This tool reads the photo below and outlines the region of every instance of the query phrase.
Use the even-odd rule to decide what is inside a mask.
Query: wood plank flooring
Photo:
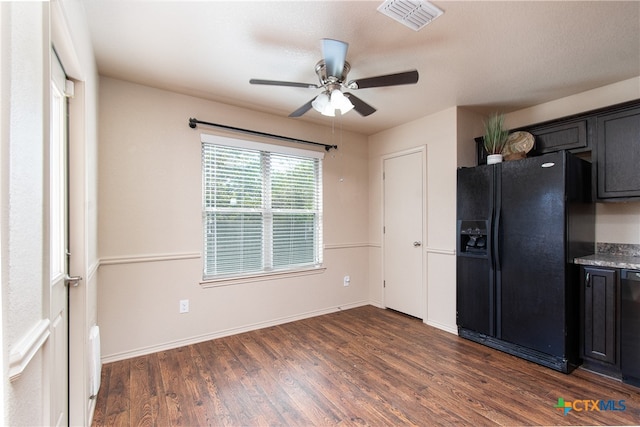
[[[640,423],[640,389],[580,369],[566,375],[491,349],[428,326],[416,319],[388,310],[365,306],[104,365],[93,426],[341,426],[456,425],[634,425]],[[597,410],[591,405],[575,401],[614,401],[616,410]],[[559,398],[575,403],[575,409],[565,414],[556,407]]]

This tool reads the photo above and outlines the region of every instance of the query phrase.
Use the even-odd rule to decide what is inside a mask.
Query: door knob
[[[65,276],[65,284],[70,287],[77,287],[82,279],[82,277],[80,276],[71,276],[67,273]]]
[[[414,241],[413,244],[414,247],[419,247],[421,246],[421,242],[419,241]]]

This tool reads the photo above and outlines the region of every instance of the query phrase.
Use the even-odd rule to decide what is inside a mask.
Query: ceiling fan
[[[334,116],[337,109],[343,114],[353,109],[363,116],[368,116],[377,110],[351,93],[347,92],[342,92],[341,87],[349,90],[410,84],[414,84],[418,82],[419,75],[417,70],[403,72],[347,81],[346,78],[351,68],[350,64],[346,61],[348,43],[337,40],[324,38],[322,42],[322,48],[323,58],[315,65],[315,71],[321,84],[255,79],[250,79],[250,84],[296,87],[316,89],[323,89],[322,93],[291,113],[288,117],[300,117],[312,108],[327,116]]]

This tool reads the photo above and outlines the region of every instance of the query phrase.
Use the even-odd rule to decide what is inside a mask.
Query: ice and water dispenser
[[[488,221],[477,220],[469,221],[461,220],[463,221],[459,221],[458,253],[462,255],[474,255],[485,256],[487,255]]]

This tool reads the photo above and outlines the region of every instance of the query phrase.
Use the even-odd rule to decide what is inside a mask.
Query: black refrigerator
[[[457,250],[456,255],[457,323],[460,336],[565,373],[579,365],[579,267],[572,262],[574,258],[595,253],[595,206],[592,200],[590,163],[564,151],[541,156],[489,165],[457,169]]]

